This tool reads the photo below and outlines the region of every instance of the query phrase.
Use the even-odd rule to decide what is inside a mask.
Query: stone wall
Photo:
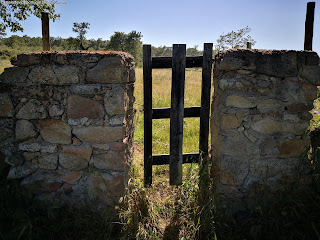
[[[44,200],[74,203],[96,200],[112,206],[125,193],[128,171],[132,157],[133,145],[133,85],[135,80],[133,59],[130,55],[120,52],[96,52],[78,51],[76,52],[49,52],[22,54],[17,57],[17,66],[5,69],[1,76],[0,111],[0,149],[6,156],[5,160],[11,167],[8,175],[8,179],[21,179],[21,184],[27,191],[31,195]]]
[[[256,190],[266,186],[275,191],[281,182],[287,183],[293,180],[297,173],[304,175],[310,173],[310,164],[308,159],[301,156],[310,143],[306,131],[312,116],[309,112],[313,107],[313,102],[316,98],[317,90],[316,85],[320,85],[320,78],[319,57],[315,52],[291,51],[240,50],[229,50],[218,54],[215,59],[214,74],[214,91],[212,107],[211,125],[212,147],[211,151],[214,167],[216,192],[220,205],[242,210],[253,207],[254,203],[251,199]]]

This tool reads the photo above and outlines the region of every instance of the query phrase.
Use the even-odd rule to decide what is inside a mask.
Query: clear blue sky
[[[143,36],[142,42],[156,46],[164,45],[170,46],[174,43],[186,43],[188,48],[198,44],[201,50],[204,42],[211,42],[215,43],[221,34],[249,26],[252,30],[250,34],[258,43],[253,48],[268,49],[283,49],[302,50],[304,41],[304,28],[307,0],[191,0],[107,0],[103,1],[93,0],[64,0],[68,4],[56,4],[56,11],[61,14],[60,20],[50,24],[50,35],[63,37],[76,36],[72,29],[73,22],[87,22],[91,24],[86,38],[100,38],[107,40],[116,31],[129,32],[133,30],[141,32]],[[33,37],[41,35],[41,22],[39,18],[32,17],[23,22],[24,33],[14,33],[20,36],[25,34]],[[320,2],[316,2],[313,46],[315,51],[320,52]],[[12,34],[8,32],[8,37]]]

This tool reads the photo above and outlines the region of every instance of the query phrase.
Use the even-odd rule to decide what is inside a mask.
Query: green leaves
[[[0,32],[5,32],[8,28],[12,32],[22,31],[24,30],[20,22],[20,21],[25,20],[32,15],[34,15],[41,19],[41,12],[49,12],[49,18],[54,21],[60,17],[60,14],[55,13],[55,4],[50,4],[45,1],[31,0],[17,0],[9,3],[3,2],[0,3],[0,16],[3,21],[0,25]]]

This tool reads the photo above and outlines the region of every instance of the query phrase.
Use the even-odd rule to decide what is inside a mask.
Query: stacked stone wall
[[[256,191],[266,186],[270,189],[276,191],[280,184],[292,182],[297,175],[308,175],[311,169],[309,160],[303,153],[309,148],[310,142],[306,133],[313,115],[309,112],[313,107],[313,102],[317,96],[317,86],[320,82],[319,56],[313,52],[291,51],[243,50],[229,50],[216,55],[214,70],[214,92],[212,106],[211,126],[212,146],[211,151],[215,175],[216,195],[220,202],[219,206],[227,206],[231,208],[240,209],[252,208],[255,203],[250,200],[256,193]]]
[[[133,85],[135,80],[133,59],[129,54],[118,52],[50,52],[34,53],[18,55],[17,60],[17,66],[5,69],[1,76],[0,111],[0,151],[5,154],[5,162],[11,166],[8,176],[9,179],[20,179],[22,185],[27,191],[31,195],[44,200],[77,203],[95,200],[111,206],[125,193],[128,171],[131,162],[133,149]]]

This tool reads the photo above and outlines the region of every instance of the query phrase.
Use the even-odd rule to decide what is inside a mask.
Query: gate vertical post
[[[212,71],[212,57],[213,43],[205,43],[204,46],[203,56],[202,77],[201,101],[200,120],[200,131],[199,144],[200,158],[206,159],[208,155],[208,146],[209,126],[210,104],[211,83]]]
[[[50,45],[49,40],[50,42],[49,31],[49,13],[45,12],[41,12],[42,30],[42,35],[43,47],[43,51],[50,51]]]
[[[151,45],[143,45],[143,79],[144,101],[144,184],[147,188],[147,186],[151,186],[152,182],[152,66],[151,49]]]
[[[183,157],[182,153],[183,137],[183,129],[184,107],[184,99],[185,79],[186,57],[186,44],[174,44],[172,54],[172,82],[171,99],[170,122],[170,161],[169,165],[170,171],[170,185],[182,185],[182,167]]]
[[[307,10],[305,24],[305,35],[304,50],[311,50],[312,52],[313,31],[314,25],[314,16],[315,6],[315,2],[308,2],[307,5]]]

